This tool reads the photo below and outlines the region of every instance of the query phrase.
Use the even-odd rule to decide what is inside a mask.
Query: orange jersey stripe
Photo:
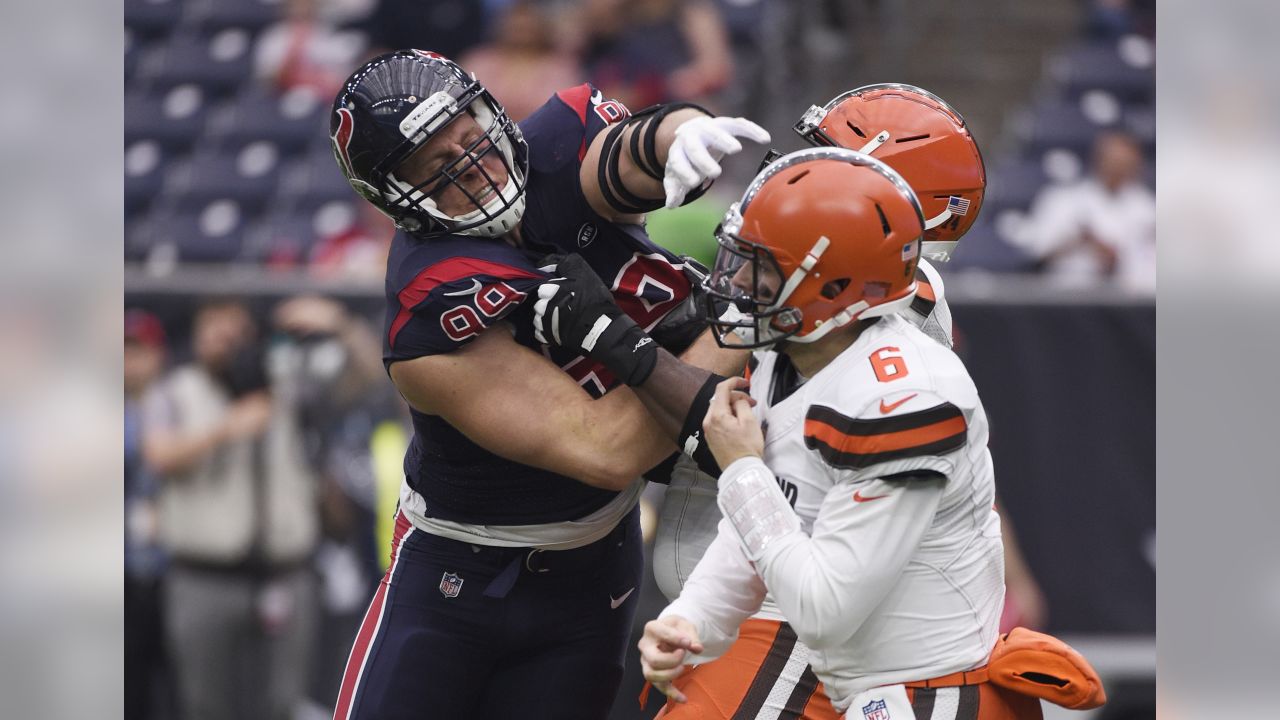
[[[841,452],[865,455],[908,449],[937,442],[966,432],[967,426],[962,415],[921,427],[895,432],[863,436],[847,434],[822,421],[811,418],[805,420],[805,435],[816,439]]]

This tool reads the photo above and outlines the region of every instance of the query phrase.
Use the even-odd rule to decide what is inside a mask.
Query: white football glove
[[[770,141],[769,132],[745,118],[701,116],[685,122],[676,128],[674,141],[668,151],[663,184],[666,196],[665,205],[669,209],[680,206],[688,193],[710,180],[718,178],[721,173],[720,161],[725,155],[739,152],[743,148],[737,137],[744,137],[757,143],[765,144]]]

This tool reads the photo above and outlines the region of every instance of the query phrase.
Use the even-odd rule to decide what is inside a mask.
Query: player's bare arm
[[[617,307],[609,291],[578,255],[569,255],[557,265],[559,279],[540,285],[534,311],[535,334],[541,342],[578,349],[599,362],[634,389],[659,423],[664,433],[695,459],[705,472],[718,475],[718,467],[698,439],[708,403],[717,383],[724,379],[723,375],[683,362],[661,347]],[[716,341],[708,332],[690,351],[706,359],[717,369],[730,370],[726,375],[738,373],[745,362],[746,352],[728,346],[716,354],[706,343]]]
[[[482,446],[509,459],[562,474],[597,487],[620,491],[675,450],[671,441],[661,436],[635,394],[622,387],[594,401],[571,377],[533,351],[516,343],[504,327],[487,331],[457,352],[398,362],[391,366],[391,376],[402,395],[419,411],[440,416]]]

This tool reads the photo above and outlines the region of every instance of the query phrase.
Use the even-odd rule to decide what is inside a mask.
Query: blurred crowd
[[[400,477],[393,470],[380,485],[377,467],[397,468],[406,445],[400,411],[382,370],[377,340],[368,323],[336,301],[303,295],[264,309],[229,297],[205,300],[192,311],[188,341],[172,343],[158,316],[137,308],[126,311],[124,328],[126,661],[125,716],[131,718],[290,718],[309,707],[323,715],[334,701],[347,646],[382,567],[376,518],[390,516],[385,504],[394,503]]]
[[[231,0],[208,7],[185,0],[128,0],[126,9],[126,260],[157,277],[199,263],[256,264],[270,271],[304,269],[319,278],[375,283],[380,279],[393,226],[343,186],[327,145],[325,108],[345,76],[365,58],[399,47],[429,48],[457,60],[488,87],[518,121],[560,89],[588,81],[634,110],[670,100],[694,101],[720,113],[745,115],[767,126],[782,150],[800,146],[787,130],[808,103],[822,103],[834,92],[868,82],[915,79],[910,59],[931,47],[927,37],[904,37],[904,27],[954,24],[936,8],[905,17],[900,3],[835,0],[799,4],[775,0],[440,0],[289,0],[282,4]],[[950,270],[1041,272],[1071,285],[1108,284],[1143,294],[1154,290],[1154,4],[1148,0],[1079,0],[1073,12],[1078,26],[1059,49],[1034,47],[1046,67],[1002,128],[979,127],[992,191],[985,209]],[[730,163],[720,186],[694,207],[652,214],[654,238],[687,252],[710,246],[710,239],[688,237],[711,225],[754,171],[755,162]],[[945,83],[934,88],[964,113],[1011,114]],[[981,26],[993,22],[976,10],[967,21]],[[664,217],[684,212],[689,222]]]

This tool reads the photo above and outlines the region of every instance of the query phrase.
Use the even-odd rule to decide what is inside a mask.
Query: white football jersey
[[[696,464],[687,456],[681,454],[674,468],[660,513],[653,553],[653,568],[657,586],[669,600],[674,600],[716,534],[716,527],[721,515],[716,503],[717,482],[714,478],[698,470]],[[945,295],[943,281],[937,270],[926,260],[920,258],[917,275],[917,296],[908,309],[900,313],[932,338],[948,347],[952,347],[952,317]],[[778,619],[766,611],[763,616]]]
[[[809,661],[838,710],[857,693],[872,687],[938,676],[983,665],[996,639],[1003,596],[1003,556],[985,414],[969,374],[955,354],[898,315],[873,323],[837,358],[802,385],[783,354],[758,352],[750,388],[765,432],[764,464],[744,459],[727,468],[721,479],[721,501],[741,473],[770,471],[777,482],[764,486],[789,501],[801,525],[761,546],[744,545],[737,527],[726,519],[677,599],[662,613],[682,615],[697,624],[708,658],[727,651],[741,622],[754,613],[788,621],[810,652]]]

